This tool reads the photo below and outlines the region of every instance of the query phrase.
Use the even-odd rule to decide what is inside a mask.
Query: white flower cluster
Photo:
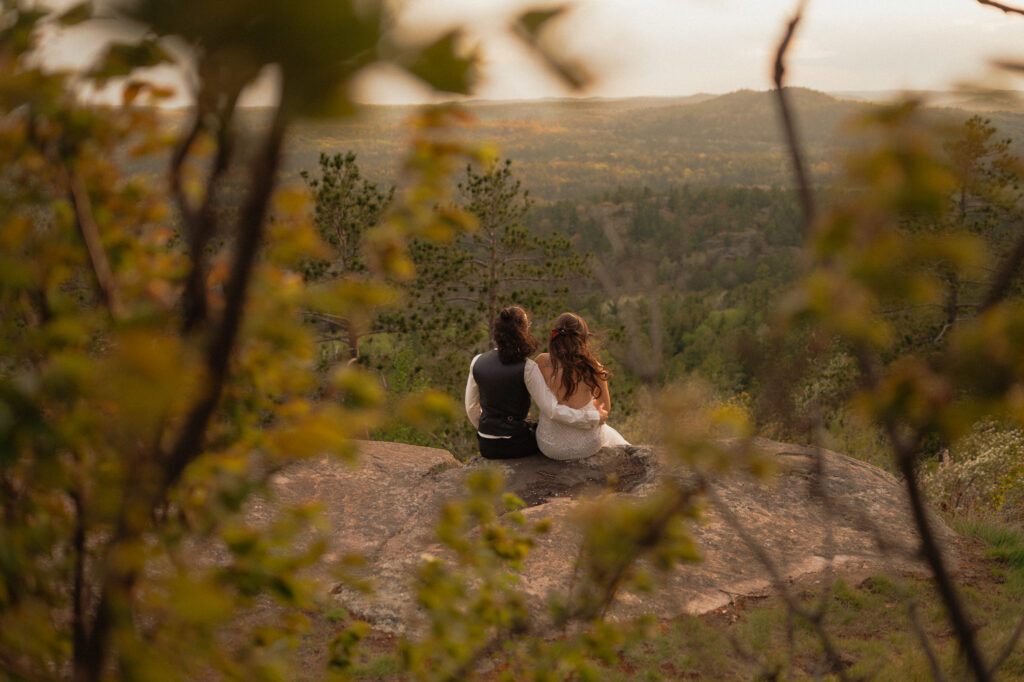
[[[995,517],[1008,522],[1024,524],[1024,430],[989,420],[977,424],[971,434],[954,444],[934,467],[923,474],[922,482],[934,501],[943,509],[952,513],[976,517]]]

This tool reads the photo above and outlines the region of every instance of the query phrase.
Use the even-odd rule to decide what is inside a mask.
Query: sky
[[[764,90],[771,87],[770,72],[775,47],[796,4],[794,0],[575,0],[570,11],[550,26],[551,38],[588,66],[597,79],[582,95],[607,97],[680,96],[698,93],[724,93],[746,88]],[[946,89],[992,76],[992,59],[1024,59],[1024,16],[1012,16],[970,0],[810,0],[789,58],[788,83],[829,92]],[[478,46],[483,59],[477,98],[506,100],[556,97],[568,94],[506,30],[511,18],[530,5],[522,0],[404,0],[400,26],[409,34],[426,35],[461,23],[469,29],[468,47]],[[415,103],[427,99],[428,93],[411,80],[386,69],[373,69],[357,83],[357,99],[381,103]],[[52,41],[54,62],[82,64],[97,53],[89,38],[80,35]],[[1005,74],[988,82],[995,87],[1024,89],[1020,79]],[[249,92],[249,103],[260,103],[273,88],[267,81]]]

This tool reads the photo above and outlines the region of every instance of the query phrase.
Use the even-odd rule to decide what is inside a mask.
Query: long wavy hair
[[[512,306],[502,309],[493,324],[492,336],[497,347],[499,358],[503,364],[509,364],[521,361],[533,354],[540,346],[539,342],[530,331],[530,324],[528,316],[525,310],[517,306]]]
[[[554,370],[560,371],[560,381],[566,397],[573,395],[581,382],[591,389],[591,393],[595,398],[601,396],[603,382],[609,378],[610,374],[594,356],[590,344],[591,334],[585,321],[576,314],[567,312],[559,316],[555,322],[550,335],[549,352]]]

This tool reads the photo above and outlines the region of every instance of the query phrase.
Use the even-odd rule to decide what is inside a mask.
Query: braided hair
[[[522,308],[515,305],[502,309],[493,324],[492,337],[497,347],[500,361],[504,364],[518,363],[533,354],[541,345],[529,330],[530,324],[526,311]]]
[[[560,380],[566,397],[572,396],[581,382],[591,389],[591,393],[595,398],[601,396],[603,383],[610,376],[608,372],[594,356],[589,341],[592,336],[585,321],[576,314],[567,312],[558,317],[550,334],[549,351],[553,368],[560,372]]]

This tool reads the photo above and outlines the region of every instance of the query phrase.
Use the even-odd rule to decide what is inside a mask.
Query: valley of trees
[[[751,448],[724,445],[763,436],[836,449],[886,468],[904,482],[932,581],[828,585],[812,604],[785,597],[744,642],[704,631],[763,678],[881,676],[899,658],[903,676],[989,680],[1023,675],[1024,523],[1024,240],[1021,236],[1024,119],[1020,113],[931,109],[911,99],[876,106],[800,89],[779,90],[681,99],[363,109],[362,119],[330,120],[351,110],[347,86],[373,54],[441,93],[471,93],[474,58],[460,53],[455,32],[407,45],[386,32],[387,3],[300,0],[284,5],[145,0],[100,16],[89,2],[58,12],[0,0],[0,661],[3,679],[373,679],[379,660],[392,661],[391,677],[432,680],[490,679],[486,660],[499,651],[533,679],[597,679],[618,674],[638,649],[667,648],[669,626],[605,622],[603,609],[625,589],[652,589],[643,561],[661,569],[698,559],[691,530],[707,501],[708,482],[725,471],[763,477],[771,467]],[[644,500],[602,499],[581,523],[580,590],[552,598],[555,635],[525,622],[515,573],[544,524],[528,529],[494,472],[480,471],[439,519],[436,533],[456,561],[424,557],[416,572],[430,633],[397,641],[375,659],[370,627],[314,589],[303,572],[325,556],[326,531],[309,505],[288,506],[262,526],[245,514],[289,465],[319,457],[356,458],[354,440],[367,437],[444,447],[465,461],[474,454],[474,434],[458,409],[469,358],[487,347],[494,311],[512,302],[530,307],[540,329],[565,309],[590,320],[613,375],[613,422],[630,441],[661,443],[670,464],[692,472],[696,485],[669,477]],[[98,20],[147,30],[110,47],[88,74],[42,69],[35,53],[44,32]],[[953,572],[929,525],[928,503],[974,543],[995,588],[983,596]],[[904,613],[914,655],[837,634],[871,604]],[[578,75],[543,35],[556,9],[523,11],[511,30],[558,77],[578,86]],[[170,63],[189,72],[197,92],[192,111],[157,110],[166,93],[143,69]],[[267,66],[279,71],[275,105],[259,111],[237,107],[243,89]],[[81,85],[128,77],[123,108],[89,107],[78,99]],[[289,667],[324,622],[326,671]],[[786,141],[775,117],[789,97],[805,147]],[[349,557],[335,559],[338,581],[363,589]],[[273,622],[250,622],[240,616],[269,605]],[[795,161],[807,165],[811,186],[791,180]],[[195,561],[200,546],[218,547],[218,562]]]

